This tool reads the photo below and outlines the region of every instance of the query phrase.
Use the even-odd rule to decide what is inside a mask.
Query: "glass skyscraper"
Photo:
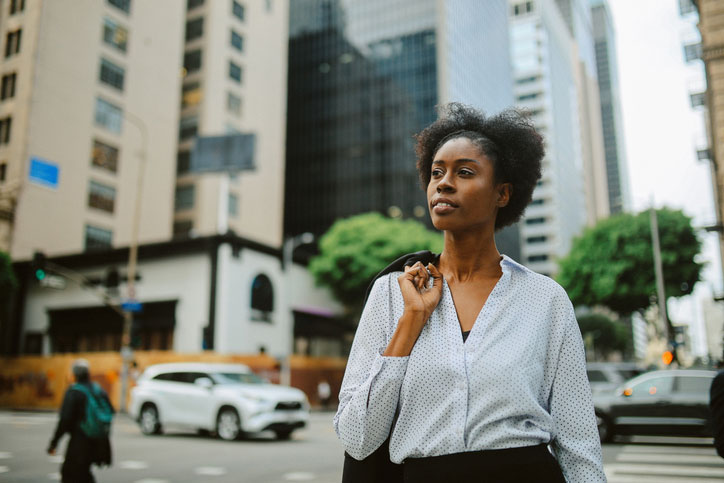
[[[512,81],[508,42],[507,5],[505,0],[486,1],[458,0],[439,2],[432,0],[291,0],[290,20],[285,225],[286,236],[304,232],[323,233],[336,219],[370,211],[416,219],[429,223],[424,192],[420,188],[415,163],[413,135],[436,119],[435,105],[453,101],[463,102],[493,113],[513,104]]]

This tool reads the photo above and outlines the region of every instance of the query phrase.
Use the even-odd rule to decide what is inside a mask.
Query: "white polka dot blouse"
[[[351,351],[339,397],[340,403],[334,422],[335,429],[347,452],[356,459],[363,459],[375,450],[390,436],[390,458],[398,464],[407,458],[428,457],[462,452],[549,444],[568,482],[605,482],[600,444],[586,367],[583,343],[571,302],[563,288],[550,278],[538,274],[504,256],[501,262],[503,274],[482,308],[468,337],[464,343],[451,292],[444,280],[441,300],[423,329],[409,357],[388,357],[382,356],[403,312],[404,304],[397,280],[398,272],[384,276],[376,281],[363,311]]]

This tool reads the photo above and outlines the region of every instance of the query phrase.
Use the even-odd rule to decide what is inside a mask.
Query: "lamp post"
[[[137,128],[141,135],[141,148],[138,153],[139,159],[138,178],[131,232],[127,273],[127,297],[130,301],[135,299],[135,285],[138,251],[138,235],[140,223],[142,192],[145,175],[146,157],[148,138],[147,128],[143,120],[126,110],[123,117]],[[121,373],[120,412],[126,412],[126,404],[128,385],[129,364],[133,357],[131,345],[131,330],[133,322],[133,312],[125,309],[121,345],[122,368]]]
[[[306,232],[286,239],[283,246],[282,258],[285,282],[284,281],[285,291],[285,296],[291,317],[293,318],[293,314],[291,314],[292,294],[291,269],[293,262],[293,253],[296,248],[302,245],[309,244],[313,242],[315,238],[312,233]],[[280,384],[289,386],[291,382],[291,375],[290,358],[293,351],[293,347],[289,354],[285,355],[280,371]]]

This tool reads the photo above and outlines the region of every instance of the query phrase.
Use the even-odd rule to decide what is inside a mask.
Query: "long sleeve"
[[[391,294],[390,279],[389,275],[376,280],[362,314],[352,347],[341,388],[339,398],[340,404],[334,419],[335,429],[348,454],[359,461],[371,454],[388,438],[399,399],[400,390],[407,366],[408,357],[388,357],[382,356],[391,335],[390,332],[395,325],[394,316],[390,301]]]
[[[715,447],[719,456],[724,457],[724,371],[720,371],[712,383],[710,391],[710,402],[712,429]]]
[[[59,420],[55,431],[50,443],[50,448],[56,448],[61,437],[66,433],[71,433],[82,415],[80,413],[83,407],[83,395],[77,391],[68,389],[65,393],[59,416]]]
[[[582,338],[572,308],[568,301],[567,327],[564,334],[550,397],[550,410],[556,429],[556,436],[552,443],[552,447],[567,481],[572,482],[605,482],[606,478],[602,465],[602,455],[589,382],[587,378],[585,355]]]

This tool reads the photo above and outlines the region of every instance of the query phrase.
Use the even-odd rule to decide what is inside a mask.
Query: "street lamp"
[[[306,232],[286,239],[283,246],[282,260],[285,283],[284,281],[286,299],[289,310],[289,316],[294,317],[291,313],[292,294],[291,269],[293,262],[293,252],[299,246],[312,243],[315,239],[312,233]],[[294,348],[284,357],[280,372],[280,384],[290,386],[291,378],[290,358]]]
[[[124,118],[138,129],[141,135],[141,148],[138,153],[140,161],[139,165],[137,187],[132,224],[127,273],[127,297],[129,301],[135,300],[135,285],[138,251],[138,236],[140,221],[142,192],[145,175],[146,158],[148,139],[147,129],[144,121],[128,111],[124,111]],[[124,319],[121,346],[122,368],[121,373],[120,412],[126,412],[126,397],[128,389],[128,378],[130,362],[133,357],[131,345],[131,330],[133,322],[133,311],[124,309]]]

